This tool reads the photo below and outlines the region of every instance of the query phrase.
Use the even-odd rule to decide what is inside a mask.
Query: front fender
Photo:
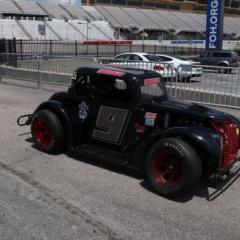
[[[173,128],[155,131],[146,138],[139,146],[135,152],[132,159],[132,165],[142,168],[145,161],[146,156],[148,153],[149,149],[152,145],[152,144],[161,139],[170,137],[177,138],[181,138],[187,142],[195,148],[197,152],[202,152],[199,150],[204,150],[208,154],[209,158],[207,159],[202,159],[202,161],[205,161],[204,164],[212,168],[219,167],[222,159],[222,152],[220,146],[214,136],[216,136],[216,132],[210,129],[201,127],[175,127]]]
[[[32,115],[32,116],[38,111],[45,109],[49,110],[56,114],[62,124],[66,138],[66,140],[68,148],[70,148],[72,147],[73,139],[73,127],[70,119],[62,103],[54,100],[51,100],[44,102],[39,105]]]

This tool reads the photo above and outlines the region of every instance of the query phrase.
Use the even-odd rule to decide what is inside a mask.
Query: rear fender
[[[219,166],[221,162],[222,156],[222,152],[220,146],[214,138],[214,134],[217,135],[213,130],[205,128],[195,127],[197,128],[179,127],[172,128],[160,131],[157,131],[148,136],[146,140],[141,143],[133,155],[132,164],[138,168],[144,167],[145,160],[148,153],[149,149],[152,145],[152,144],[161,139],[171,137],[176,138],[180,138],[192,145],[199,154],[203,151],[207,153],[208,159],[202,158],[203,164],[210,168],[214,168]]]
[[[219,64],[219,65],[224,64],[227,66],[229,66],[229,62],[227,61],[221,61]]]
[[[57,101],[51,100],[44,102],[39,105],[32,115],[32,116],[37,112],[44,109],[49,110],[56,114],[62,124],[66,138],[66,140],[68,148],[72,148],[73,142],[73,128],[72,123],[62,103]]]

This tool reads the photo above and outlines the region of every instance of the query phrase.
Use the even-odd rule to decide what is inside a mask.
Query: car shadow
[[[141,182],[140,183],[141,186],[150,192],[154,194],[159,195],[164,198],[174,202],[183,203],[189,202],[190,201],[195,197],[203,198],[207,199],[209,195],[208,186],[208,185],[207,181],[203,179],[199,184],[194,190],[187,193],[185,193],[181,195],[169,197],[164,196],[160,194],[151,187],[149,183],[145,180],[144,180]]]
[[[143,176],[137,169],[129,167],[128,165],[119,163],[119,161],[117,161],[111,160],[113,161],[108,160],[100,159],[83,155],[77,151],[66,151],[65,154],[68,157],[77,161],[79,161],[97,167],[120,174],[137,179],[143,179]]]
[[[168,197],[163,196],[153,189],[148,182],[144,179],[144,175],[139,171],[135,169],[123,164],[119,164],[119,162],[100,159],[95,158],[86,156],[84,156],[74,149],[74,151],[66,150],[63,154],[72,159],[78,161],[97,167],[133,178],[138,179],[140,182],[141,187],[152,193],[174,202],[183,203],[189,202],[195,197],[203,198],[209,201],[214,201],[219,197],[240,177],[240,173],[230,178],[226,181],[217,182],[211,181],[205,177],[201,181],[198,185],[194,190],[184,194],[180,196]],[[25,139],[25,141],[31,143],[31,147],[38,150],[31,136]],[[57,153],[51,154],[56,156],[63,153],[61,152]]]

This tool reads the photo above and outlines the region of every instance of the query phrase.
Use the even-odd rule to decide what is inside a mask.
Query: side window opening
[[[93,96],[97,98],[111,101],[126,102],[131,102],[133,98],[132,93],[132,92],[129,88],[129,87],[124,80],[120,79],[110,78],[106,78],[102,77],[100,78],[96,78],[92,80],[92,92]]]
[[[113,59],[118,60],[125,60],[123,61],[129,60],[129,55],[128,54],[124,54],[119,56],[118,56]]]
[[[90,85],[90,80],[89,76],[80,76],[76,81],[75,85],[76,87],[75,86],[76,92],[76,94],[80,96],[87,96],[89,91]]]
[[[143,61],[143,60],[140,56],[133,54],[135,55],[131,55],[129,60],[134,61]]]

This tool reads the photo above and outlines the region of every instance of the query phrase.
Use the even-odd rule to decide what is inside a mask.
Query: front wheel
[[[173,138],[167,138],[158,141],[152,146],[148,154],[146,161],[146,176],[148,181],[153,188],[160,194],[168,197],[178,195],[190,191],[199,181],[201,177],[202,173],[202,168],[200,159],[197,153],[194,148],[187,143],[179,139]]]
[[[64,141],[64,134],[63,127],[57,116],[51,111],[43,109],[35,113],[32,119],[31,128],[31,132],[35,143],[38,149],[39,149],[45,152],[52,153],[57,152],[60,150],[63,145]]]

